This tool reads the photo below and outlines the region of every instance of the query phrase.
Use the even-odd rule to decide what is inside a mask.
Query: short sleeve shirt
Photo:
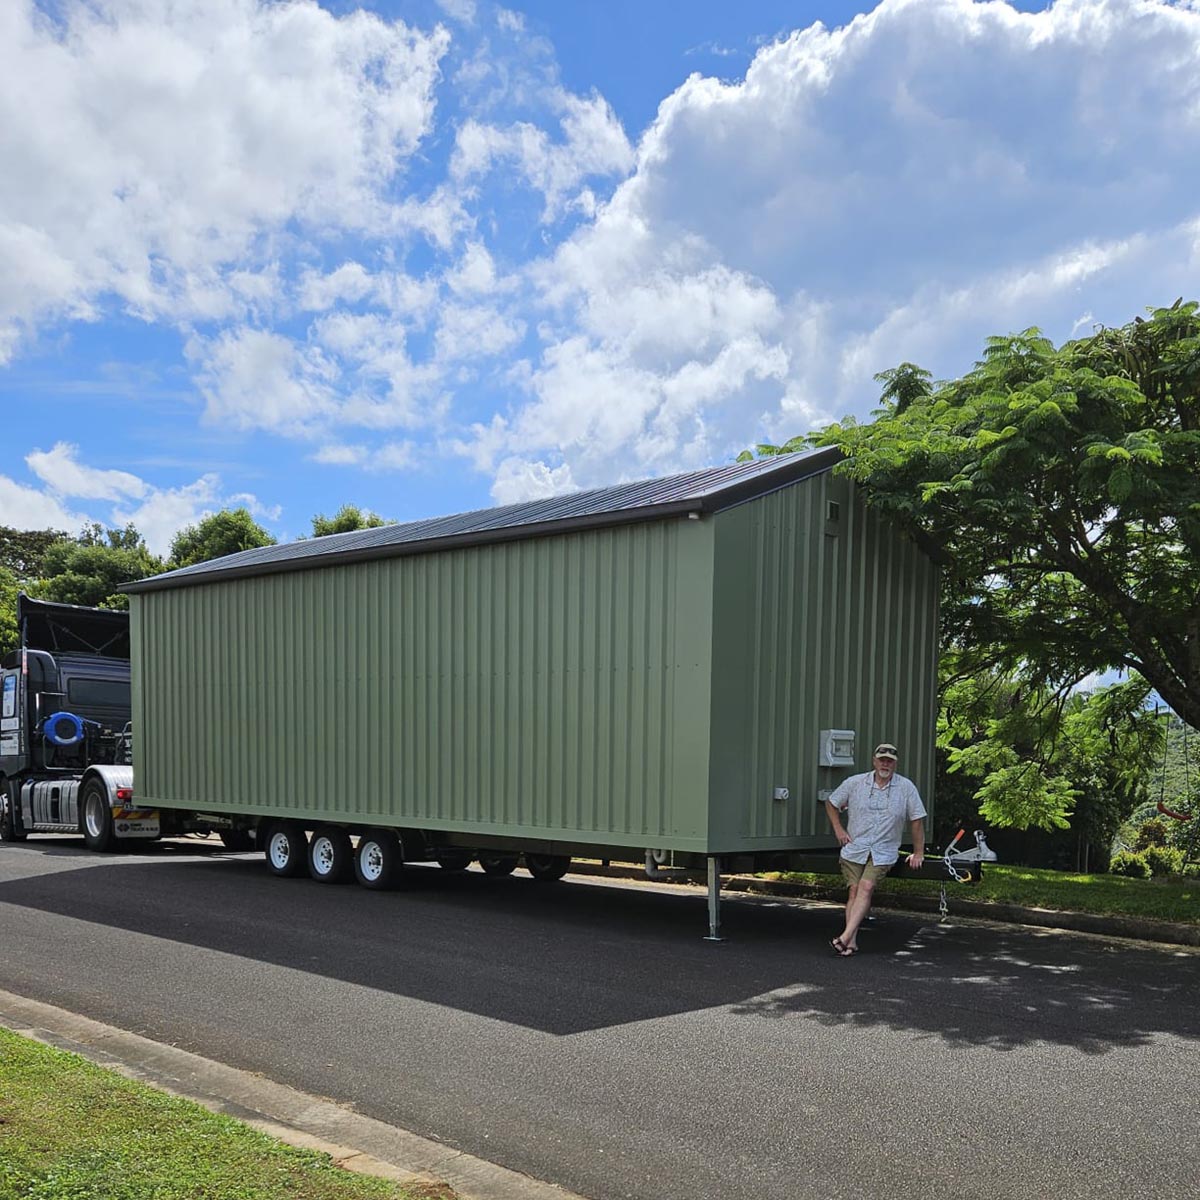
[[[894,774],[888,784],[878,788],[872,772],[848,777],[830,795],[830,801],[838,810],[847,811],[846,830],[852,840],[841,850],[841,855],[850,862],[865,864],[869,857],[878,866],[892,865],[898,860],[900,844],[904,836],[906,824],[927,815],[916,786],[907,778]]]

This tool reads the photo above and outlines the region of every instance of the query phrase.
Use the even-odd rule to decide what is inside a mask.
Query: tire
[[[116,839],[114,831],[111,808],[107,790],[99,780],[91,779],[83,786],[80,796],[80,823],[86,847],[95,852],[106,853],[116,849]]]
[[[399,885],[404,867],[402,846],[398,837],[388,830],[373,830],[362,834],[354,858],[354,872],[356,880],[361,886],[373,890],[389,890]]]
[[[223,830],[218,833],[221,841],[227,850],[238,852],[251,851],[254,847],[254,839],[249,831],[241,830]]]
[[[508,876],[515,870],[520,856],[503,854],[486,854],[479,857],[480,865],[485,873],[492,876]]]
[[[308,866],[308,842],[303,828],[292,822],[279,822],[269,826],[261,840],[268,871],[281,878],[294,878],[306,873]]]
[[[327,826],[316,829],[308,846],[308,865],[310,877],[321,883],[336,884],[348,882],[352,876],[355,858],[349,835],[339,827]]]
[[[15,818],[15,806],[16,802],[7,781],[0,780],[0,842],[6,842],[10,843],[24,841],[27,836],[24,832],[18,830]]]
[[[473,856],[469,850],[447,850],[436,856],[436,861],[442,869],[453,872],[460,872],[465,870],[471,863]]]
[[[544,882],[558,882],[569,871],[571,863],[570,856],[534,854],[525,853],[524,858],[525,867],[534,879]]]

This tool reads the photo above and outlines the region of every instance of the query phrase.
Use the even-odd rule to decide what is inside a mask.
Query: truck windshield
[[[118,680],[78,677],[70,679],[67,685],[67,701],[70,706],[82,708],[99,707],[129,709],[131,702],[130,682],[126,680]]]

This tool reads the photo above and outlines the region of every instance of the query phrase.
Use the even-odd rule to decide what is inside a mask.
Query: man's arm
[[[829,800],[825,800],[825,807],[830,824],[836,838],[841,846],[847,845],[851,839],[840,819],[840,810]]]
[[[923,862],[925,843],[924,818],[918,818],[911,821],[913,852],[907,857],[907,864],[914,869],[919,870]]]

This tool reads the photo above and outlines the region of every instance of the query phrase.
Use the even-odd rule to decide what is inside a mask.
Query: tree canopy
[[[312,519],[312,537],[320,537],[362,529],[379,527],[391,523],[369,510],[363,510],[354,505],[347,504],[342,506],[333,517],[327,517],[323,514],[316,514]]]
[[[838,446],[847,457],[841,467],[862,485],[869,503],[907,530],[944,569],[943,620],[962,677],[993,669],[1014,671],[1063,695],[1087,675],[1115,667],[1140,673],[1190,726],[1200,726],[1200,305],[1179,301],[1119,328],[1106,328],[1057,348],[1036,329],[988,340],[983,359],[963,378],[934,385],[920,368],[907,363],[879,377],[884,386],[883,409],[869,425],[847,420],[814,437],[816,444]]]
[[[125,583],[159,573],[163,570],[163,562],[148,550],[141,536],[131,523],[121,530],[104,528],[96,523],[85,528],[77,538],[57,540],[46,552],[43,565],[44,577],[38,584],[28,589],[45,599],[70,604],[116,608],[128,608],[128,598],[118,591]]]
[[[234,509],[225,509],[205,517],[195,525],[188,526],[178,532],[172,541],[169,565],[173,569],[190,566],[240,551],[275,544],[276,539],[256,523],[245,506]]]

